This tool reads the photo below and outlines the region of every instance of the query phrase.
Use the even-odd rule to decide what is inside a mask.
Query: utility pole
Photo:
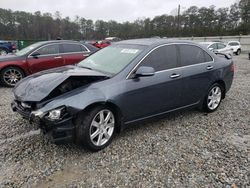
[[[178,21],[177,26],[178,37],[180,37],[180,3],[178,6],[178,12],[177,23]]]

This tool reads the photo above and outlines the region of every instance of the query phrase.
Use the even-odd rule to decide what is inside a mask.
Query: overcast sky
[[[138,18],[148,17],[152,18],[155,16],[165,14],[170,14],[173,10],[177,8],[178,4],[181,4],[183,11],[184,9],[194,5],[200,7],[204,6],[209,7],[210,5],[214,5],[217,7],[228,7],[237,0],[0,0],[0,8],[26,11],[30,12],[41,11],[42,13],[49,12],[53,14],[57,11],[60,11],[63,17],[69,16],[69,17],[74,19],[75,16],[78,15],[85,18],[94,20],[101,19],[106,21],[111,20],[115,20],[120,22],[127,21],[133,21]]]

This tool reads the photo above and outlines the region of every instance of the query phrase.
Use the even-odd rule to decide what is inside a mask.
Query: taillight
[[[235,67],[233,63],[232,63],[230,68],[231,72],[234,72],[235,71]]]

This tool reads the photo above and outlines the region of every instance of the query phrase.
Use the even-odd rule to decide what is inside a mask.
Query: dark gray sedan
[[[15,98],[12,104],[12,109],[36,124],[56,143],[63,141],[72,141],[80,144],[93,151],[97,151],[104,148],[110,144],[115,132],[120,132],[126,125],[146,119],[182,109],[198,107],[210,113],[217,109],[231,86],[234,73],[234,67],[232,59],[226,55],[221,54],[216,55],[205,48],[195,43],[187,41],[160,39],[138,39],[118,42],[98,52],[82,61],[76,66],[67,66],[37,73],[26,78],[19,82],[13,90]]]

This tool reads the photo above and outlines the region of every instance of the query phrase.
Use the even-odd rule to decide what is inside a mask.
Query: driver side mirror
[[[140,77],[144,77],[153,76],[155,73],[155,69],[152,67],[142,66],[138,68],[135,74],[136,79],[137,78]]]
[[[37,59],[40,54],[37,52],[35,52],[30,55],[30,56]]]
[[[215,50],[212,48],[211,48],[207,48],[211,51]]]

